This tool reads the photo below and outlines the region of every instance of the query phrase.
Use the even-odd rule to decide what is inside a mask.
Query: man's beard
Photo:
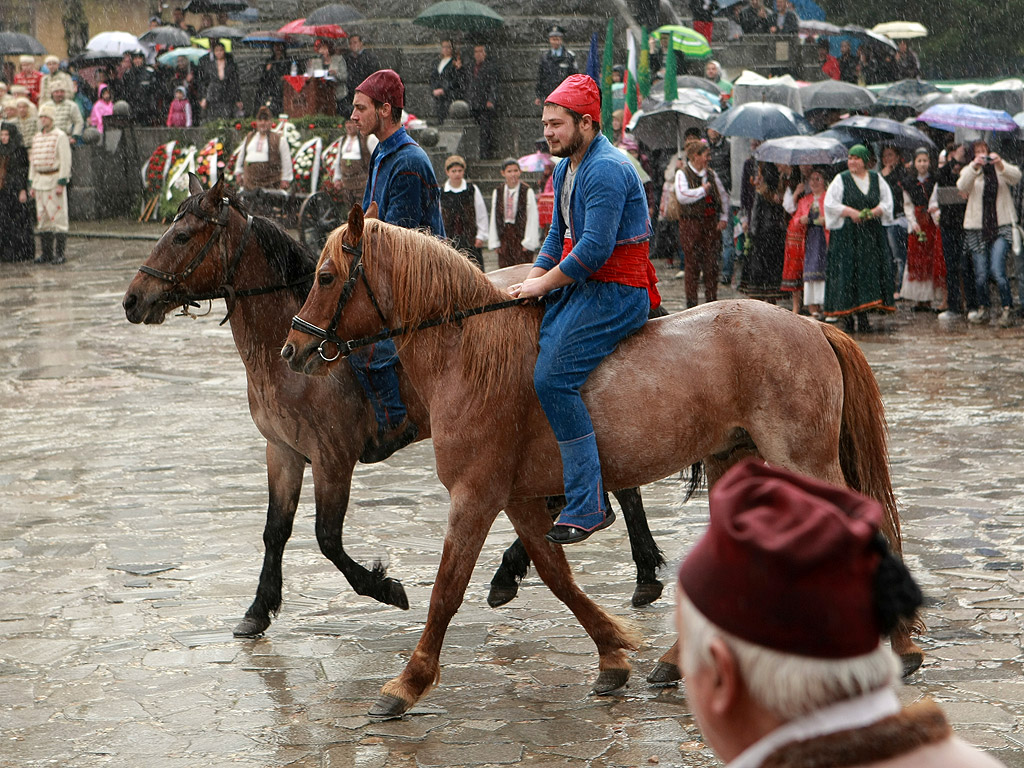
[[[559,150],[551,149],[551,154],[561,158],[570,157],[582,147],[584,142],[584,137],[578,126],[575,126],[573,135],[567,143]]]

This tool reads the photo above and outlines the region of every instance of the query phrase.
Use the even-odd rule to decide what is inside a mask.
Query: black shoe
[[[609,507],[602,523],[593,529],[588,531],[573,525],[561,524],[555,524],[545,537],[550,542],[563,545],[576,543],[584,541],[594,533],[608,527],[614,523],[616,517],[614,511]]]
[[[400,424],[385,431],[379,432],[376,438],[368,441],[360,457],[360,462],[368,464],[383,461],[402,448],[408,445],[418,437],[418,426],[406,417]]]

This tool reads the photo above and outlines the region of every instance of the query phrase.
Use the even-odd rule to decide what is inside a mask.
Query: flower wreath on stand
[[[340,156],[344,136],[339,136],[324,149],[321,159],[321,179],[319,188],[328,194],[336,205],[341,203],[342,184],[340,179],[335,182],[334,178]]]
[[[206,188],[212,187],[223,173],[224,161],[222,157],[223,149],[223,143],[219,137],[215,137],[207,142],[197,156],[195,173]]]
[[[321,167],[322,138],[314,137],[301,145],[298,151],[293,157],[293,173],[294,177],[293,186],[296,191],[311,194],[315,192],[318,185]]]
[[[162,190],[169,171],[174,164],[182,156],[182,151],[175,140],[157,147],[153,152],[142,169],[142,175],[145,188],[145,197],[139,222],[153,220],[157,218],[161,190]]]
[[[159,219],[165,222],[173,218],[179,206],[189,195],[189,179],[188,174],[195,171],[197,151],[193,145],[181,149],[178,157],[171,166],[165,178],[159,196],[159,201],[157,211]]]
[[[289,150],[294,162],[294,159],[298,153],[303,143],[303,139],[296,125],[288,120],[286,116],[272,124],[271,130],[282,134],[289,145]]]
[[[236,163],[239,155],[244,145],[244,138],[235,148],[224,163],[221,169],[224,180],[231,185],[235,185],[236,180],[235,171]],[[237,180],[240,184],[241,179]]]

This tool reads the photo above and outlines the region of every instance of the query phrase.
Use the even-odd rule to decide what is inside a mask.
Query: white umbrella
[[[120,31],[110,31],[97,34],[89,40],[86,46],[86,52],[105,53],[115,57],[131,51],[140,50],[147,54],[147,60],[151,55],[151,49],[132,34]]]
[[[926,37],[928,35],[928,31],[926,27],[920,23],[907,21],[894,21],[876,24],[872,29],[873,32],[883,35],[892,39],[906,39]]]

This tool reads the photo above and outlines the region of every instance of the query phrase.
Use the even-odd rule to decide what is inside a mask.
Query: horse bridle
[[[337,306],[329,326],[325,329],[308,322],[297,315],[293,317],[291,325],[293,329],[321,339],[317,349],[324,362],[332,362],[341,357],[347,357],[358,349],[417,330],[423,330],[445,324],[457,322],[476,315],[534,302],[532,298],[517,298],[464,310],[459,310],[443,317],[423,321],[414,327],[402,326],[390,329],[373,291],[365,275],[363,260],[362,237],[354,247],[342,242],[342,251],[354,256],[349,275],[342,287]],[[378,333],[357,339],[343,340],[336,333],[343,309],[353,295],[357,282],[361,279],[384,328]],[[328,357],[324,347],[329,344],[336,345],[337,351],[333,357]]]

